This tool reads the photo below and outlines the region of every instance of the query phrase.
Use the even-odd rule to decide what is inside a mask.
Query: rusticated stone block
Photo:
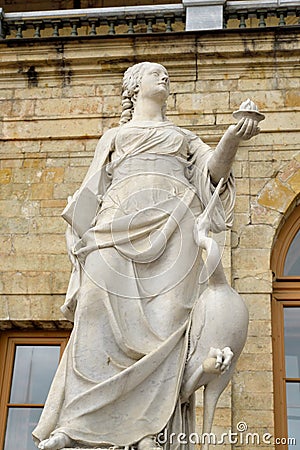
[[[49,183],[44,183],[40,182],[42,183],[35,183],[31,186],[29,191],[31,199],[36,200],[48,199],[52,199],[53,197],[53,185]]]
[[[273,210],[263,206],[256,203],[252,203],[254,204],[251,204],[251,223],[254,224],[268,224],[272,226],[276,229],[283,217],[282,213],[275,210]]]
[[[0,215],[0,233],[7,234],[7,233],[14,234],[24,234],[28,233],[29,229],[29,221],[28,219],[24,219],[17,217],[10,217],[9,219],[6,217],[1,217]]]
[[[278,179],[282,182],[285,183],[289,183],[289,180],[293,177],[298,175],[300,171],[300,160],[299,162],[295,156],[287,165],[286,165],[281,169],[278,175]]]
[[[241,372],[236,372],[233,378],[233,381],[236,387],[241,386],[244,392],[257,392],[267,393],[272,392],[273,386],[273,376],[272,371],[266,371],[260,370],[262,371],[258,371],[252,372],[253,371]]]
[[[297,89],[290,89],[285,92],[285,106],[290,107],[299,107],[300,101],[300,97],[299,90]]]
[[[284,184],[278,179],[274,179],[266,186],[260,194],[258,198],[258,203],[263,206],[277,211],[284,212],[286,211],[289,205],[295,197],[295,192]]]
[[[2,168],[4,169],[0,169],[0,184],[7,184],[11,182],[12,172],[13,171],[9,168]]]
[[[42,171],[41,180],[42,182],[47,183],[62,183],[64,179],[64,168],[62,167],[47,167]]]
[[[177,109],[179,113],[183,113],[191,112],[196,113],[206,112],[223,109],[228,110],[229,106],[229,92],[212,92],[214,93],[209,93],[177,94],[176,97],[176,103]]]
[[[267,109],[271,109],[272,110],[282,108],[284,104],[284,94],[279,90],[270,90],[270,86],[267,90],[258,90],[252,85],[254,89],[247,91],[243,90],[240,92],[231,93],[230,98],[230,108],[233,110],[237,109],[244,100],[248,98],[252,99],[258,106],[259,110],[264,111]]]
[[[270,251],[268,250],[257,248],[251,249],[251,253],[248,248],[237,248],[232,250],[232,264],[233,272],[240,277],[247,276],[256,276],[256,274],[260,274],[266,272],[266,268],[269,267],[269,263]]]
[[[3,217],[18,217],[20,216],[21,208],[21,202],[17,200],[12,200],[6,199],[8,200],[0,200],[0,216]]]
[[[271,247],[274,237],[275,231],[273,227],[267,224],[266,225],[260,224],[254,225],[250,225],[244,226],[240,228],[239,241],[239,248],[264,248],[268,249]]]
[[[16,253],[20,255],[25,254],[65,254],[66,251],[64,235],[60,234],[55,235],[55,240],[52,235],[45,235],[43,236],[30,234],[32,235],[15,236],[14,243],[14,249]]]
[[[74,118],[56,118],[50,121],[48,118],[41,118],[38,120],[28,121],[24,123],[17,121],[3,122],[3,139],[18,139],[20,135],[30,140],[34,136],[41,139],[64,138],[90,136],[101,136],[102,124],[98,118],[91,118],[87,117],[83,118],[76,118],[76,126],[74,126]]]
[[[256,354],[248,353],[250,354],[243,353],[238,361],[237,366],[237,371],[247,371],[250,366],[253,371],[261,370],[272,371],[272,357],[273,356],[268,353],[264,353]]]
[[[249,200],[249,196],[247,195],[239,195],[236,197],[235,208],[235,213],[249,213],[250,207]]]

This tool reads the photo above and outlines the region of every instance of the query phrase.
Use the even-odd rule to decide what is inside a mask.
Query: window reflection
[[[288,430],[288,437],[296,439],[296,443],[300,443],[300,383],[292,382],[287,382],[286,388],[287,406]],[[295,446],[289,446],[289,450],[291,449],[295,449]]]
[[[299,230],[293,240],[288,250],[284,266],[284,276],[300,276],[300,230]]]
[[[49,389],[59,361],[60,351],[60,346],[23,346],[18,345],[16,347],[10,403],[27,404],[41,404],[45,402]]]
[[[5,443],[4,450],[15,450],[19,449],[26,450],[36,450],[36,447],[33,442],[31,434],[36,425],[37,424],[43,408],[10,408],[8,414],[6,433]]]
[[[284,307],[284,335],[285,355],[286,377],[289,378],[296,378],[300,377],[300,307]]]

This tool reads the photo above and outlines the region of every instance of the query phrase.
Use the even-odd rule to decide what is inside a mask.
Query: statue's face
[[[169,93],[169,79],[168,74],[165,68],[159,64],[151,63],[145,67],[140,84],[139,89],[139,96],[151,98],[156,98],[163,102],[165,102],[168,97]]]

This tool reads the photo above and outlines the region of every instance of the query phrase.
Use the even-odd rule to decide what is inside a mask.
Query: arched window
[[[296,449],[300,442],[300,206],[297,206],[282,228],[275,243],[272,255],[271,266],[274,274],[272,308],[272,325],[273,347],[274,377],[275,425],[275,434],[278,439],[277,449],[290,450]],[[281,439],[279,444],[280,438],[287,438],[287,441]]]

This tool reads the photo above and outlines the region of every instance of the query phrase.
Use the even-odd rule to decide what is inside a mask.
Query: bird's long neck
[[[201,236],[199,243],[200,248],[205,249],[207,254],[207,257],[202,271],[200,277],[200,282],[208,281],[209,286],[216,286],[221,285],[228,284],[225,275],[221,260],[221,253],[217,242],[213,239],[207,236]]]

